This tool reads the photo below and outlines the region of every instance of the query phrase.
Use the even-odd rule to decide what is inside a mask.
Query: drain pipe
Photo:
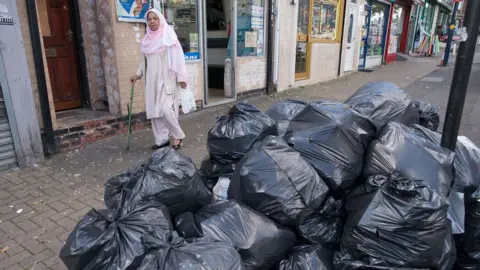
[[[268,4],[267,11],[267,23],[268,27],[267,40],[268,47],[267,56],[267,71],[266,75],[267,79],[267,95],[273,94],[275,91],[273,80],[273,69],[272,71],[273,63],[273,50],[274,46],[273,41],[273,33],[274,29],[273,18],[274,15],[273,10],[273,1],[277,2],[279,0],[270,0]]]
[[[44,151],[47,156],[56,153],[56,146],[54,137],[53,126],[50,111],[50,107],[49,103],[45,72],[44,68],[40,33],[38,24],[37,11],[35,0],[26,0],[29,24],[34,60],[40,102],[43,124],[43,145]]]
[[[280,26],[280,15],[279,4],[279,0],[275,0],[275,34],[274,39],[275,37],[274,48],[274,60],[273,83],[275,87],[276,91],[278,88],[278,79],[279,59],[279,45],[280,29],[279,24]]]

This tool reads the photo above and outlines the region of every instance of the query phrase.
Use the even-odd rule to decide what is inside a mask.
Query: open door
[[[237,0],[204,0],[202,7],[203,50],[204,84],[204,103],[205,107],[215,106],[226,103],[230,103],[236,100],[235,78],[236,50],[236,22],[237,18],[236,14]]]
[[[42,22],[42,33],[44,42],[45,52],[53,95],[55,111],[60,111],[79,108],[81,107],[81,94],[79,84],[77,65],[77,60],[74,47],[74,33],[71,26],[71,21],[68,0],[41,0],[40,3],[40,8],[46,10],[47,21]]]

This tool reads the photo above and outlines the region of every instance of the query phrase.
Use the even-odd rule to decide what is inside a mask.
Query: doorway
[[[71,14],[72,16],[71,7],[68,0],[41,0],[37,2],[38,4],[40,26],[44,44],[50,81],[54,103],[55,112],[76,109],[82,107],[82,97],[78,69],[78,60],[75,48],[75,34],[72,25]]]
[[[231,33],[236,33],[235,28],[235,21],[234,10],[236,5],[236,1],[226,0],[205,0],[206,4],[204,7],[204,16],[203,20],[204,24],[204,49],[205,99],[205,105],[210,106],[230,102],[236,99],[233,69],[235,62],[235,56],[236,50],[232,48],[236,44],[234,35]]]
[[[357,0],[351,0],[347,14],[348,22],[347,36],[346,43],[345,63],[344,67],[344,71],[350,71],[354,70],[354,66],[355,54],[357,42],[356,36],[358,17],[358,10],[359,8],[357,4]]]
[[[367,42],[366,43],[366,54],[365,67],[369,68],[382,65],[384,58],[384,54],[386,39],[389,17],[390,5],[382,2],[371,0],[371,9],[369,21]]]
[[[295,72],[295,79],[298,80],[308,79],[310,74],[310,60],[311,44],[309,41],[309,29],[311,29],[310,10],[311,6],[309,0],[300,0],[298,4],[298,20],[297,24],[296,45]]]
[[[365,14],[363,23],[361,31],[361,39],[360,43],[359,60],[359,66],[357,67],[363,71],[367,71],[366,68],[366,60],[368,47],[368,43],[369,29],[371,17],[371,7],[369,4],[365,4],[364,7],[364,14]]]
[[[398,60],[397,53],[405,53],[405,38],[408,32],[408,26],[409,10],[408,6],[398,5],[400,4],[394,4],[392,12],[388,42],[387,48],[388,48],[386,57],[385,62],[390,62]]]

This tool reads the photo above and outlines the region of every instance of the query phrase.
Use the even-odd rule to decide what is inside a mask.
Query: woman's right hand
[[[142,77],[138,75],[134,75],[130,78],[130,82],[133,84],[135,84],[137,80],[138,80]]]

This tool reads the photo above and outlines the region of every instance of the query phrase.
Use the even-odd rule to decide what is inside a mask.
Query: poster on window
[[[146,0],[116,0],[116,4],[117,16],[119,21],[132,22],[145,22],[145,15],[150,7],[150,1]]]

